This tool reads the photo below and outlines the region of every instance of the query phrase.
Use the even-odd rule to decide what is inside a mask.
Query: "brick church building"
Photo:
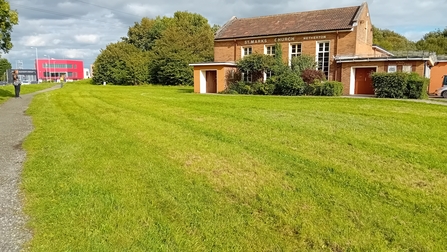
[[[348,7],[293,13],[247,18],[232,18],[216,33],[214,41],[214,62],[190,64],[194,67],[194,92],[199,93],[216,93],[224,90],[227,84],[226,77],[228,72],[236,69],[236,62],[245,56],[255,53],[275,55],[275,43],[281,44],[283,58],[287,63],[293,57],[303,54],[314,56],[319,69],[325,73],[328,80],[341,81],[344,85],[344,94],[374,94],[370,72],[416,72],[422,76],[429,76],[430,67],[435,64],[436,56],[431,54],[423,55],[401,56],[395,55],[373,44],[373,31],[370,13],[366,2],[359,6]]]

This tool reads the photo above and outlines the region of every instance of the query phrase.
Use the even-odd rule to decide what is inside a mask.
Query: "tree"
[[[313,57],[309,55],[304,55],[304,54],[292,58],[291,61],[291,69],[297,73],[299,75],[301,75],[304,70],[310,69],[314,69],[314,71],[317,67],[317,64],[315,60],[315,57]]]
[[[240,71],[246,73],[251,73],[253,82],[262,81],[264,77],[264,73],[269,71],[273,69],[277,71],[282,69],[281,67],[275,59],[275,58],[269,55],[255,53],[244,57],[237,62],[237,66]]]
[[[189,66],[190,63],[212,61],[214,53],[213,49],[214,33],[206,18],[198,14],[186,12],[176,12],[168,28],[163,32],[161,37],[156,41],[151,53],[152,63],[151,74],[154,76],[153,81],[163,84],[170,85],[179,85],[184,84],[189,85],[193,85],[193,68]]]
[[[150,19],[146,17],[143,17],[140,23],[135,22],[134,26],[130,27],[127,34],[127,37],[123,37],[122,40],[128,43],[132,44],[143,51],[151,51],[155,44],[155,41],[159,39],[164,31],[169,25],[173,18],[163,17],[158,17],[154,19]]]
[[[13,46],[12,42],[11,41],[11,34],[13,26],[18,24],[18,14],[15,10],[11,10],[10,7],[9,2],[5,0],[0,0],[0,50],[4,52],[4,53],[8,53],[9,51]]]
[[[386,29],[381,29],[374,27],[373,28],[373,44],[377,45],[386,50],[391,51],[412,51],[416,50],[416,46],[415,43],[409,40],[405,37],[393,31]]]
[[[94,69],[95,73],[92,80],[96,83],[106,82],[120,85],[138,85],[147,82],[149,78],[149,68],[150,62],[147,52],[143,52],[133,45],[122,41],[107,45],[105,49],[100,52],[94,64]]]
[[[446,55],[447,53],[447,26],[443,31],[439,30],[439,29],[435,31],[430,32],[424,35],[424,37],[416,43],[417,49],[423,51],[436,52],[436,54],[441,55]]]
[[[5,74],[7,70],[12,68],[11,64],[8,60],[4,58],[0,58],[0,72],[2,80],[5,80]]]

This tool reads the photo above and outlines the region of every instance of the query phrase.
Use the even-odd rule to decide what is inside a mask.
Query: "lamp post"
[[[39,68],[38,55],[38,51],[37,47],[32,47],[30,48],[35,48],[36,64],[36,78],[37,78],[36,80],[38,84],[39,82]]]
[[[55,63],[55,59],[53,58],[50,59],[53,60],[53,73],[55,76],[56,77],[55,80],[57,83],[57,76]]]

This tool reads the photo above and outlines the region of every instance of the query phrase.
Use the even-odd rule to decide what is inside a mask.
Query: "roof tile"
[[[351,29],[356,16],[361,7],[362,6],[353,6],[355,7],[350,7],[330,9],[302,12],[265,16],[249,18],[233,19],[228,22],[216,35],[215,40],[225,39],[262,36],[311,32],[337,30]]]

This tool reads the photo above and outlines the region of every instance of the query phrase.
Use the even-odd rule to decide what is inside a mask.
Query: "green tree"
[[[106,48],[101,51],[94,63],[94,71],[93,82],[98,83],[106,82],[120,85],[138,85],[147,82],[149,78],[149,68],[150,62],[147,52],[143,52],[133,45],[122,41],[116,43],[112,43],[106,46]]]
[[[269,55],[255,53],[244,57],[237,62],[237,67],[241,72],[250,73],[254,82],[263,81],[264,73],[272,70],[277,72],[280,70],[281,66],[275,58]]]
[[[7,70],[12,68],[11,64],[8,60],[4,58],[0,58],[0,70],[1,78],[2,80],[6,80],[6,76],[5,74]]]
[[[9,51],[13,46],[12,42],[11,41],[11,34],[13,26],[18,24],[18,15],[17,11],[13,10],[10,9],[10,6],[8,1],[4,0],[0,0],[0,50],[4,52],[4,53],[8,53]]]
[[[311,69],[315,69],[317,68],[317,64],[315,60],[315,57],[313,57],[309,55],[304,55],[304,54],[292,58],[291,61],[291,69],[299,75],[301,75],[304,70]]]
[[[170,85],[179,85],[183,84],[188,85],[193,85],[193,68],[188,65],[191,63],[213,61],[213,49],[214,33],[212,28],[208,23],[207,19],[198,14],[186,12],[176,12],[168,28],[163,32],[161,37],[156,41],[151,53],[152,63],[151,74],[154,76],[153,81],[163,84]]]
[[[423,51],[435,52],[439,55],[447,55],[447,26],[443,31],[439,30],[439,29],[435,31],[430,32],[424,35],[424,37],[416,43],[417,49]]]
[[[158,40],[169,25],[173,18],[163,17],[158,17],[154,19],[150,19],[146,17],[143,17],[140,23],[135,22],[133,26],[128,29],[127,37],[122,37],[122,40],[128,43],[132,44],[143,51],[150,51],[154,47],[156,40]]]
[[[216,34],[217,32],[221,27],[220,25],[215,24],[212,26],[213,34]]]
[[[407,39],[406,37],[395,32],[387,29],[378,29],[380,28],[373,27],[373,44],[377,45],[389,51],[412,51],[416,50],[416,46],[415,43]]]

